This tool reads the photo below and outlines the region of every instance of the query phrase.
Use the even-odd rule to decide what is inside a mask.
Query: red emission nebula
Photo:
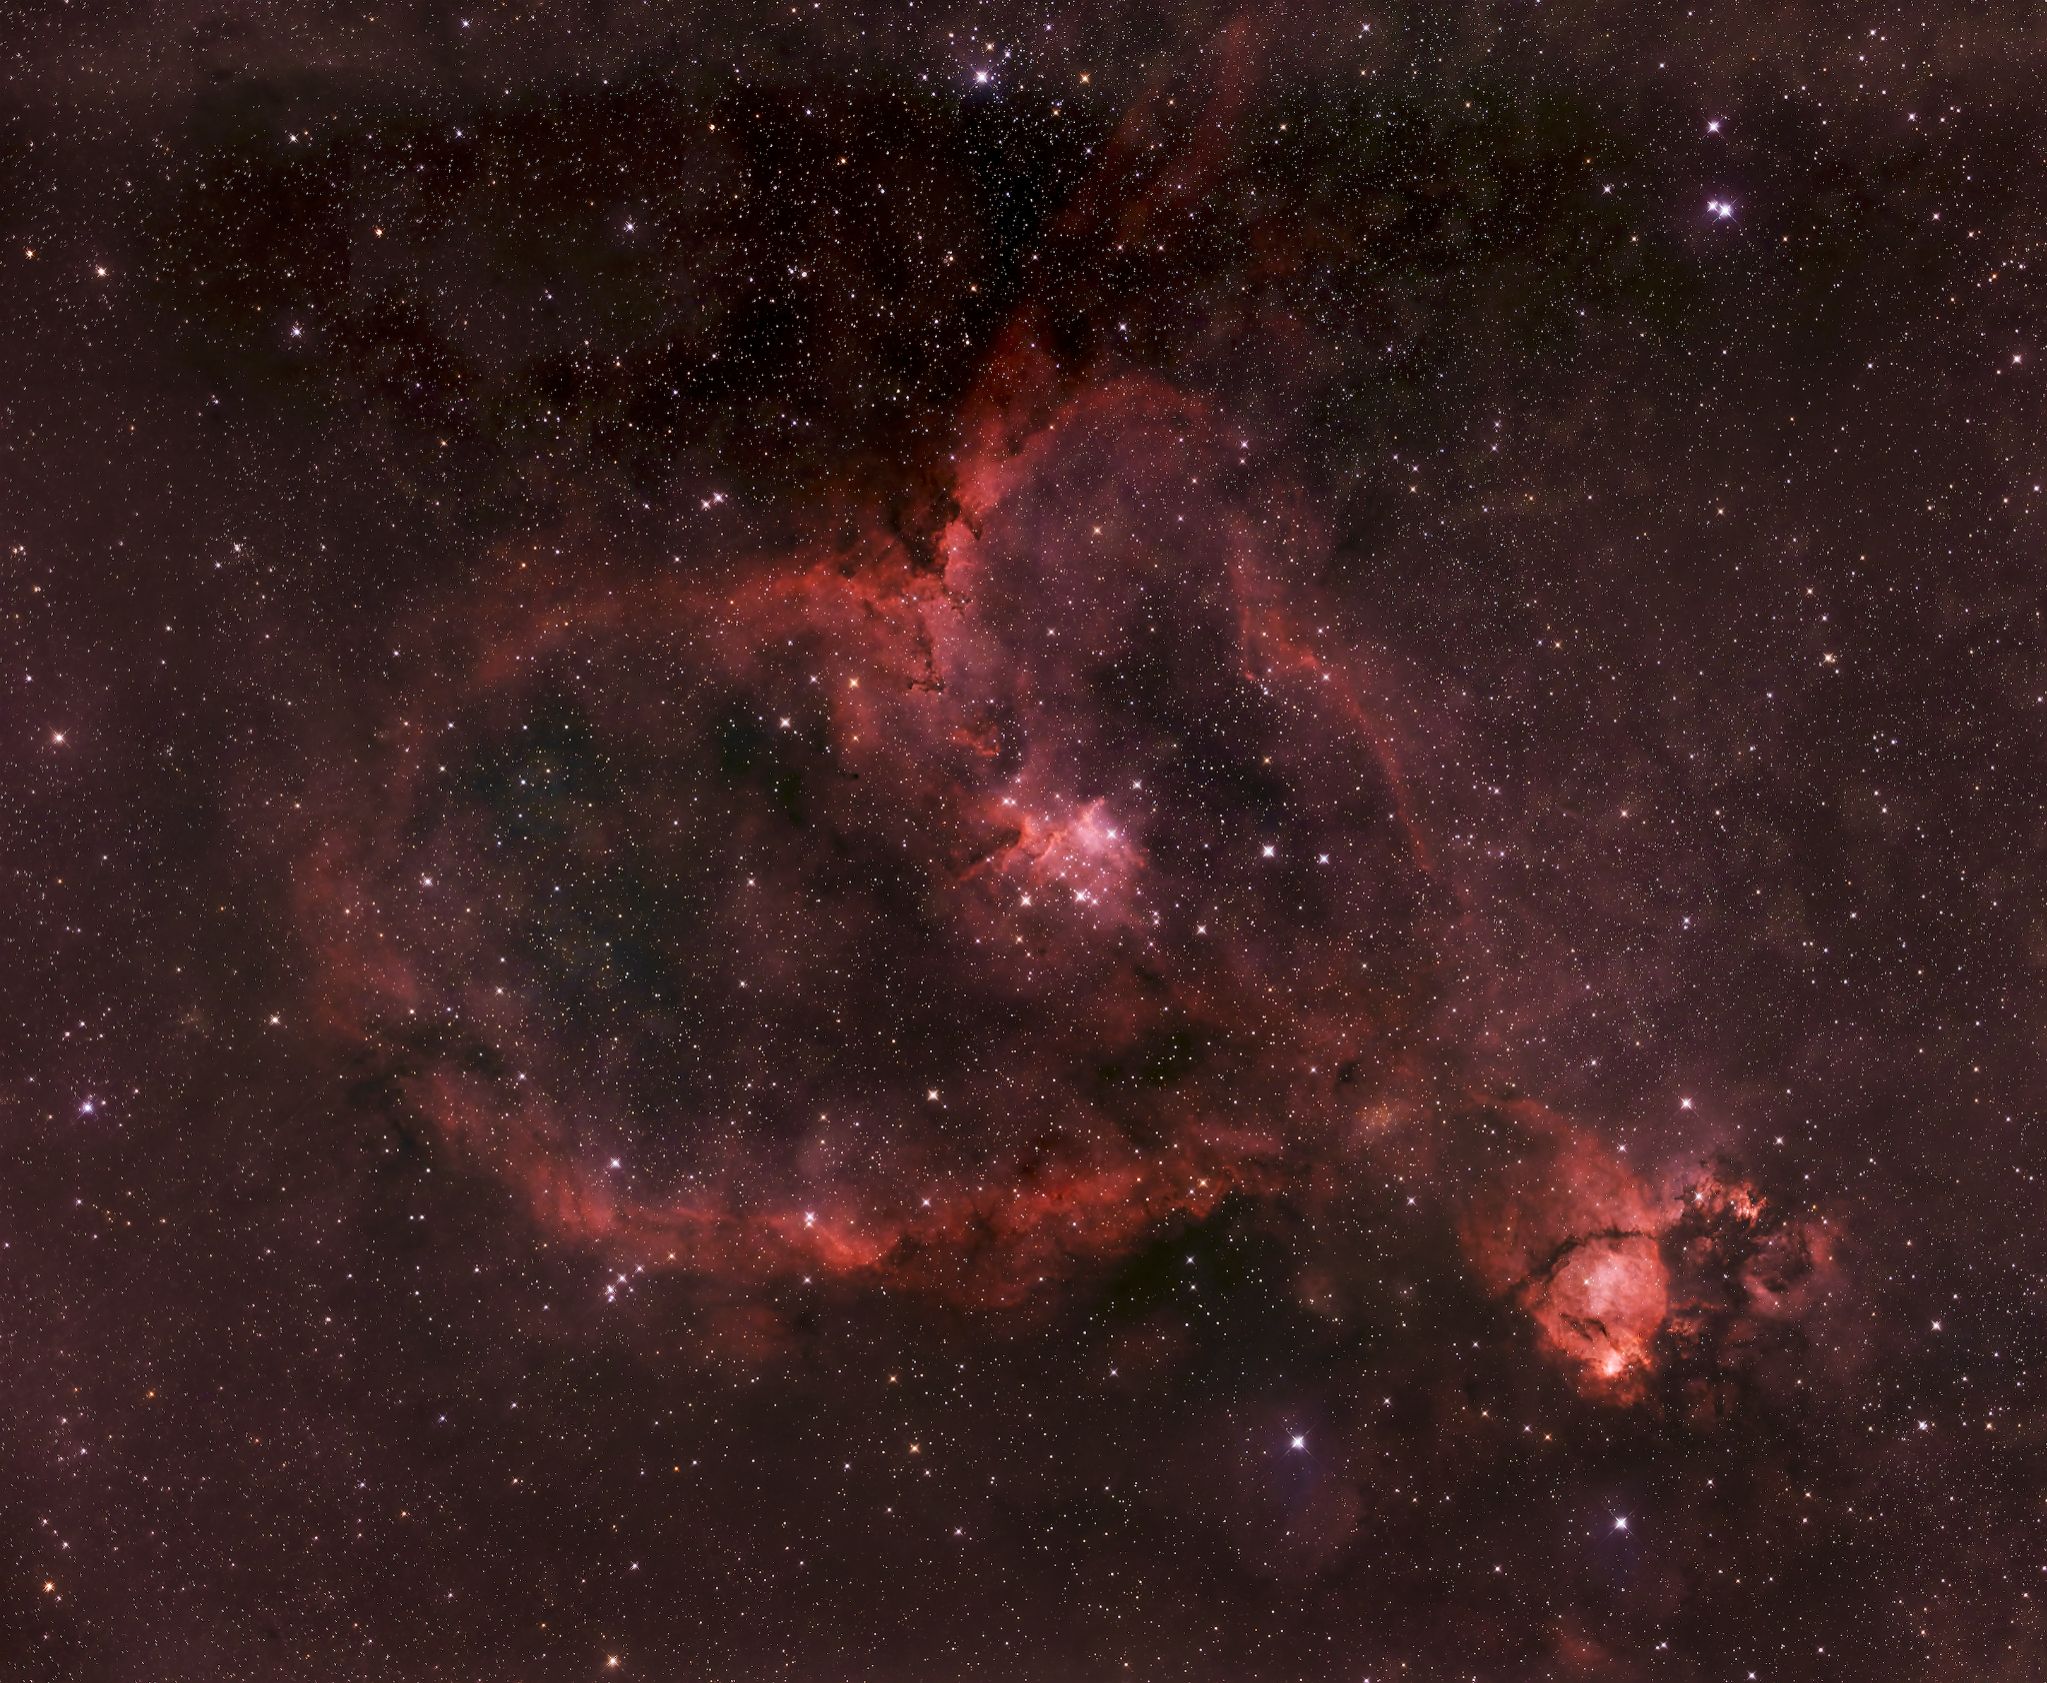
[[[1298,499],[1222,415],[1151,375],[1058,375],[1025,321],[1011,330],[914,497],[849,514],[779,554],[679,558],[663,571],[518,554],[461,614],[427,613],[289,842],[294,898],[327,1022],[402,1121],[508,1189],[527,1220],[632,1274],[665,1271],[752,1319],[780,1282],[909,1293],[980,1312],[1021,1309],[1231,1197],[1315,1212],[1360,1183],[1426,1186],[1482,1289],[1523,1312],[1537,1342],[1583,1392],[1624,1406],[1672,1396],[1711,1406],[1711,1385],[1824,1290],[1835,1230],[1822,1216],[1778,1212],[1730,1170],[1696,1162],[1637,1167],[1589,1127],[1464,1075],[1441,944],[1466,907],[1409,795],[1401,763],[1429,728],[1315,584],[1325,552]]]
[[[153,3],[14,7],[0,113],[0,846],[5,1433],[0,1435],[0,1683],[2047,1683],[2047,273],[2047,40],[2034,7],[1071,4]]]

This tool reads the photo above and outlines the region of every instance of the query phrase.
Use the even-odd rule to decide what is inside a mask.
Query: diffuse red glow
[[[1078,1266],[1123,1254],[1174,1219],[1203,1219],[1228,1195],[1293,1196],[1337,1158],[1367,1173],[1389,1148],[1460,1159],[1480,1133],[1493,1149],[1468,1185],[1458,1232],[1478,1281],[1526,1310],[1541,1342],[1589,1394],[1627,1403],[1647,1395],[1677,1305],[1665,1245],[1682,1213],[1592,1135],[1532,1106],[1459,1098],[1450,1136],[1417,1142],[1434,931],[1453,908],[1415,817],[1386,708],[1314,608],[1309,536],[1274,516],[1214,421],[1170,387],[1134,376],[1061,391],[1025,339],[1011,337],[977,398],[929,546],[877,520],[862,535],[684,575],[520,568],[499,594],[421,632],[437,656],[390,701],[369,773],[386,797],[328,789],[298,858],[297,899],[334,1029],[385,1059],[389,1082],[448,1146],[513,1187],[538,1227],[631,1266],[695,1276],[742,1293],[794,1278],[877,1285],[985,1307],[1021,1302]],[[1720,1224],[1754,1222],[1749,1192],[1716,1191]]]

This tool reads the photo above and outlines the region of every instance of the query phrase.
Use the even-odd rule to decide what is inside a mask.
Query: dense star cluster
[[[0,1683],[581,1683],[609,1677],[730,1683],[1839,1683],[2047,1678],[2041,1024],[2047,1009],[2047,575],[2040,556],[2041,45],[2021,9],[1478,7],[759,6],[168,4],[26,17],[0,77],[0,637],[4,682],[0,1257],[10,1404],[0,1444]]]

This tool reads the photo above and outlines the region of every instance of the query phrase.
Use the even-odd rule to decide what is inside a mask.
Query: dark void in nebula
[[[159,1],[24,12],[0,59],[0,1149],[0,1683],[2030,1683],[2047,1678],[2041,1055],[2047,996],[2041,42],[2020,9],[1530,4],[1290,12],[1209,6],[674,5]]]

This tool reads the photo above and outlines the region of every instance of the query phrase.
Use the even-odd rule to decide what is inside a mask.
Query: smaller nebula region
[[[1216,4],[503,0],[116,0],[14,11],[0,81],[0,1278],[0,1683],[2047,1683],[2047,1068],[2047,458],[2039,377],[2047,252],[2047,36],[2021,5]]]

